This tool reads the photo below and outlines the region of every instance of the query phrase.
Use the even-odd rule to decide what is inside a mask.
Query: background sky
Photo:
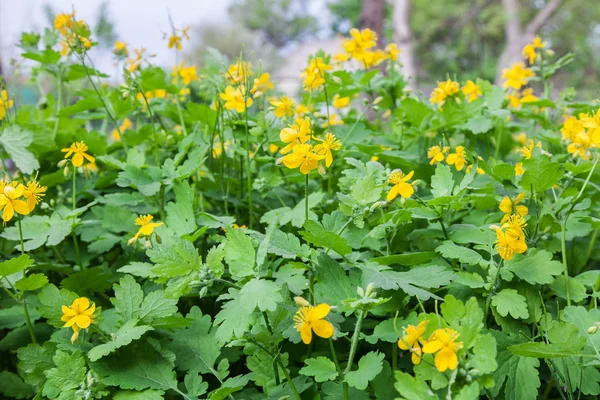
[[[170,30],[168,12],[170,13],[176,26],[181,27],[188,25],[197,26],[205,22],[228,22],[227,8],[232,0],[114,0],[109,2],[109,17],[114,21],[117,36],[128,42],[130,48],[145,47],[157,56],[152,62],[162,65],[172,65],[175,61],[174,51],[169,51],[163,39],[163,33]],[[11,58],[20,59],[21,50],[15,46],[22,31],[42,32],[48,24],[43,8],[44,4],[50,4],[55,12],[69,12],[74,8],[77,12],[77,16],[94,25],[97,18],[97,12],[102,2],[98,0],[0,0],[0,55],[6,68]],[[106,53],[102,57],[96,54],[94,62],[100,70],[110,70],[112,58]]]

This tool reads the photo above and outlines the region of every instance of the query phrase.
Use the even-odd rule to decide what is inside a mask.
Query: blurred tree
[[[234,0],[228,11],[233,20],[250,30],[259,34],[267,42],[278,48],[282,48],[315,35],[318,28],[318,23],[316,18],[308,13],[307,0]]]
[[[98,9],[98,18],[94,26],[94,31],[95,37],[99,44],[99,46],[105,49],[111,49],[117,39],[114,27],[115,23],[111,18],[109,14],[108,1],[103,1],[100,5]]]
[[[369,0],[367,1],[363,1],[362,6],[358,27],[361,29],[369,28],[375,32],[379,38],[384,38],[383,29],[385,17],[385,0]],[[382,48],[383,40],[378,40],[378,46]]]
[[[403,50],[399,55],[399,60],[402,66],[402,72],[405,77],[409,78],[408,85],[411,89],[415,90],[417,86],[417,71],[415,63],[413,44],[413,34],[410,24],[411,4],[411,0],[393,0],[393,20],[394,42]]]

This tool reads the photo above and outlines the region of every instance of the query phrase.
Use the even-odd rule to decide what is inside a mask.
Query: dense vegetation
[[[445,77],[428,97],[409,91],[398,67],[398,49],[393,43],[379,50],[373,31],[352,29],[338,54],[315,54],[302,72],[303,90],[296,99],[281,95],[258,60],[229,60],[209,49],[202,70],[180,62],[169,72],[152,65],[148,51],[117,42],[113,51],[125,83],[111,87],[88,57],[96,44],[87,24],[72,14],[59,14],[45,34],[25,33],[21,38],[22,56],[34,63],[33,78],[52,78],[52,90],[42,91],[37,106],[18,105],[3,84],[0,97],[0,148],[3,158],[0,188],[1,231],[0,294],[0,392],[7,398],[111,399],[475,399],[596,398],[600,391],[600,312],[597,307],[600,279],[597,263],[598,205],[592,201],[600,188],[596,171],[600,141],[600,111],[597,104],[573,103],[575,92],[552,93],[552,78],[573,56],[556,56],[539,37],[523,49],[523,60],[504,71],[504,88],[485,81]],[[164,43],[178,55],[189,39],[187,28],[173,30]],[[534,94],[533,82],[544,91]]]

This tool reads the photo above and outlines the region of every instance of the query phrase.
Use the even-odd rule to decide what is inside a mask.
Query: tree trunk
[[[368,28],[374,31],[379,38],[378,43],[379,48],[383,45],[383,26],[385,15],[384,16],[385,5],[384,0],[363,0],[361,14],[359,21],[359,25],[360,29]]]
[[[505,17],[505,30],[506,42],[505,47],[499,59],[496,77],[496,84],[502,84],[502,70],[509,67],[515,62],[524,60],[521,54],[522,49],[527,43],[531,41],[541,28],[550,20],[561,4],[563,0],[551,0],[547,2],[545,6],[530,22],[523,31],[519,16],[520,12],[520,8],[518,0],[502,0]]]
[[[414,55],[412,30],[410,24],[410,20],[411,0],[393,0],[393,20],[394,40],[398,46],[402,51],[399,55],[399,59],[402,65],[402,73],[408,80],[409,89],[416,90],[417,84],[417,73]]]

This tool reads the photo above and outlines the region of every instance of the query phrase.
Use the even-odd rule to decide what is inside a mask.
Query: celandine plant
[[[5,398],[94,399],[433,399],[592,399],[600,395],[600,332],[598,249],[598,148],[600,144],[600,109],[596,103],[574,102],[574,92],[552,93],[552,76],[573,57],[556,58],[539,37],[523,49],[523,60],[505,71],[503,88],[480,79],[461,81],[445,76],[428,96],[410,92],[399,70],[398,49],[393,43],[379,49],[374,31],[352,29],[338,54],[315,53],[301,72],[302,92],[296,97],[282,95],[256,59],[229,60],[210,49],[201,68],[180,61],[190,29],[172,26],[165,43],[177,58],[169,73],[152,64],[151,52],[116,41],[113,54],[124,83],[112,87],[88,56],[97,44],[88,25],[73,13],[60,14],[43,35],[28,32],[21,37],[22,56],[34,62],[33,79],[46,89],[36,107],[20,104],[2,82],[0,89],[0,152],[3,159],[0,184],[0,258],[0,392]]]

